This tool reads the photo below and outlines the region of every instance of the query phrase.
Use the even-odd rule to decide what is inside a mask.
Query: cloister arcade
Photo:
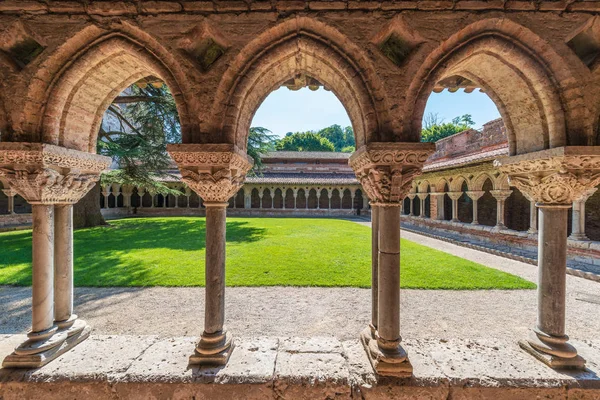
[[[520,346],[553,368],[582,368],[586,362],[569,343],[565,330],[566,229],[568,208],[588,195],[600,182],[599,110],[598,31],[597,1],[571,3],[511,1],[495,3],[465,1],[375,2],[344,1],[338,2],[208,2],[188,1],[168,6],[162,2],[88,2],[65,1],[58,3],[32,0],[25,6],[17,2],[0,2],[0,69],[2,90],[0,96],[0,176],[33,207],[33,274],[32,327],[27,340],[3,361],[6,367],[39,367],[86,339],[91,328],[73,313],[72,205],[91,189],[111,161],[95,154],[98,128],[105,109],[122,90],[143,77],[154,76],[166,82],[176,100],[184,143],[167,147],[187,186],[202,198],[206,211],[206,277],[204,330],[189,363],[225,364],[234,349],[233,333],[225,331],[225,227],[229,199],[239,191],[252,164],[246,153],[248,130],[254,113],[267,95],[290,79],[307,75],[333,91],[347,109],[356,137],[357,150],[348,161],[370,202],[373,222],[372,317],[360,337],[375,371],[382,376],[410,377],[413,369],[400,336],[400,212],[405,196],[419,198],[417,210],[424,210],[429,197],[431,217],[450,214],[458,220],[465,193],[475,204],[486,183],[467,178],[412,185],[435,145],[419,142],[425,102],[433,90],[471,86],[483,88],[499,109],[507,129],[510,156],[497,158],[494,166],[503,179],[491,178],[492,194],[498,203],[497,224],[502,224],[502,207],[512,185],[534,202],[538,210],[539,282],[538,320]],[[450,212],[443,204],[442,190],[453,200]]]

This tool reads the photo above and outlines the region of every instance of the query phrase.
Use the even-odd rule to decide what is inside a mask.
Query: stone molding
[[[15,191],[31,204],[73,204],[79,201],[95,184],[99,179],[101,172],[107,169],[111,162],[109,157],[93,154],[42,143],[16,143],[6,142],[0,144],[0,176],[4,177]]]
[[[205,203],[224,203],[237,193],[243,185],[246,175],[252,167],[253,163],[251,159],[234,145],[226,144],[179,144],[177,145],[168,145],[167,150],[178,166],[182,176],[182,181],[202,198]]]
[[[509,198],[513,191],[511,190],[491,190],[490,193],[496,200],[500,200],[503,201]]]
[[[561,205],[566,206],[585,197],[588,193],[600,183],[600,147],[584,146],[570,146],[557,148],[516,156],[502,158],[495,161],[494,165],[508,175],[510,184],[516,187],[529,198],[536,202],[538,206],[551,205]]]
[[[402,201],[411,190],[413,178],[421,173],[423,165],[427,159],[435,150],[435,143],[387,143],[381,142],[369,144],[358,149],[349,159],[349,165],[354,171],[365,192],[373,204],[388,206],[402,206]]]
[[[468,197],[472,199],[470,200],[476,201],[480,198],[485,194],[485,191],[467,191],[466,193]]]
[[[460,199],[460,196],[461,198],[463,194],[462,190],[461,192],[449,192],[445,193],[450,197],[451,200],[456,201]]]

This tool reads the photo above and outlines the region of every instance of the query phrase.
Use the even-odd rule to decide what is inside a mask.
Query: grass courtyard
[[[370,228],[350,221],[330,219],[257,218],[227,218],[227,286],[275,286],[370,287],[371,251]],[[75,286],[204,286],[205,219],[193,217],[171,217],[167,218],[141,218],[110,221],[110,226],[79,230],[74,232]],[[521,278],[403,239],[401,243],[401,287],[406,288],[431,289],[532,289],[534,284]],[[0,232],[0,285],[31,285],[31,231]]]

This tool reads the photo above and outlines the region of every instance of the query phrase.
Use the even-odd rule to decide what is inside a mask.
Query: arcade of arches
[[[486,221],[488,217],[465,205],[472,201],[490,202],[489,192],[498,202],[497,221],[502,222],[504,200],[515,187],[538,208],[539,288],[538,318],[529,336],[520,342],[521,347],[551,367],[582,368],[585,363],[565,333],[565,282],[568,212],[574,202],[580,204],[600,182],[599,110],[600,100],[600,22],[598,1],[415,1],[190,1],[172,2],[150,1],[32,1],[0,3],[0,133],[0,173],[4,182],[32,206],[33,238],[32,327],[27,340],[3,361],[5,366],[37,368],[86,339],[91,328],[73,313],[71,206],[90,190],[111,161],[95,154],[97,133],[103,113],[116,95],[143,77],[156,77],[168,84],[178,107],[183,143],[168,147],[186,185],[203,199],[206,210],[206,277],[204,330],[189,360],[193,364],[225,364],[234,349],[233,333],[225,331],[225,226],[228,201],[241,189],[252,163],[246,153],[248,129],[255,111],[268,94],[290,80],[308,78],[334,92],[348,111],[356,137],[357,150],[348,161],[371,204],[373,225],[372,314],[361,337],[372,366],[380,376],[411,376],[410,355],[402,348],[400,330],[400,208],[410,190],[433,219],[452,214],[455,219]],[[424,108],[431,91],[482,88],[497,105],[506,128],[508,155],[498,154],[492,165],[506,178],[475,179],[461,174],[433,182],[416,179],[435,146],[419,142]],[[444,189],[452,201],[450,207],[442,206]]]

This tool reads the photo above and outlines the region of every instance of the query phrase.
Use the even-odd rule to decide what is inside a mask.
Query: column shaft
[[[472,224],[476,225],[477,223],[478,225],[478,199],[473,199],[473,217]]]
[[[206,249],[205,280],[206,284],[205,293],[205,321],[204,332],[211,334],[222,331],[224,322],[225,270],[226,232],[226,208],[229,203],[205,203],[206,209]]]
[[[54,294],[55,298],[54,303],[55,307],[54,314],[55,321],[64,321],[69,319],[73,312],[73,219],[72,217],[73,207],[70,203],[63,205],[56,205],[54,208],[54,230],[55,234],[54,253]]]
[[[566,269],[568,208],[556,207],[540,207],[538,251],[538,316],[537,325],[538,329],[553,336],[563,336],[565,332]]]
[[[388,342],[396,342],[393,347],[397,347],[400,337],[400,222],[400,206],[378,206],[379,226],[378,244],[379,248],[378,267],[378,332],[381,339],[380,347],[389,348]]]
[[[53,294],[54,284],[54,242],[53,205],[34,204],[32,207],[32,223],[33,227],[32,236],[32,332],[40,332],[51,328],[54,323],[54,298]]]
[[[371,322],[372,326],[376,331],[378,324],[378,269],[379,247],[379,207],[376,205],[372,205],[371,219],[372,223],[372,317]]]
[[[528,233],[536,233],[537,231],[537,219],[538,211],[534,201],[530,201],[530,220]]]
[[[457,222],[459,221],[458,216],[458,199],[452,199],[452,220],[453,222]]]

